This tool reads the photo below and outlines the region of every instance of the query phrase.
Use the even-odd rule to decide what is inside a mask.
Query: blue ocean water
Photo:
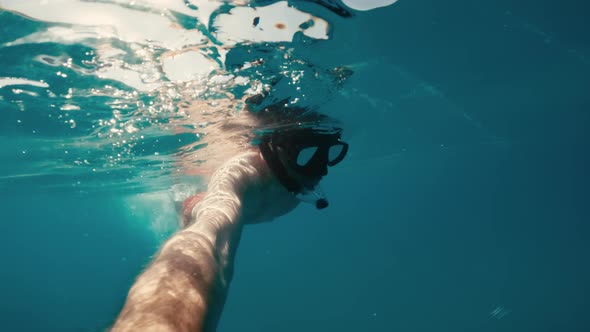
[[[341,120],[351,149],[348,158],[322,182],[332,206],[319,212],[306,204],[272,223],[248,227],[243,235],[236,263],[236,273],[218,331],[589,331],[589,197],[590,53],[588,6],[581,1],[497,1],[485,4],[468,1],[401,0],[393,5],[343,18],[314,3],[295,0],[292,4],[331,22],[330,40],[299,41],[293,45],[295,57],[306,60],[318,69],[349,65],[355,73],[337,90],[323,82],[303,82],[332,97],[321,100],[320,110]],[[169,131],[176,110],[143,111],[177,102],[179,97],[139,92],[113,78],[101,78],[88,74],[106,64],[93,60],[98,49],[81,43],[45,42],[6,44],[46,28],[46,23],[7,11],[0,11],[0,77],[28,79],[51,86],[7,85],[0,87],[0,137],[3,141],[0,157],[1,228],[0,319],[1,331],[101,331],[114,321],[132,282],[173,229],[177,219],[167,189],[176,183],[172,163],[165,159],[198,139]],[[100,123],[112,118],[140,129],[123,135],[133,146],[109,136],[113,127]],[[112,104],[120,99],[129,101],[114,117]],[[128,68],[146,61],[139,58],[123,58]],[[75,66],[52,65],[70,57]]]

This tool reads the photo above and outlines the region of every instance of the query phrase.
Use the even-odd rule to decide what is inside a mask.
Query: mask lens
[[[343,144],[336,144],[331,146],[330,145],[328,159],[329,157],[329,165],[332,166],[340,162],[344,157],[346,153],[346,146]]]
[[[319,147],[308,147],[299,151],[297,158],[297,165],[300,166],[306,166],[313,157],[317,151]]]

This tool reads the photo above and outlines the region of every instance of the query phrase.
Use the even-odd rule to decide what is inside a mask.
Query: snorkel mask
[[[326,208],[329,204],[319,185],[320,179],[327,174],[327,167],[336,165],[343,160],[348,150],[348,144],[341,141],[341,129],[337,128],[326,129],[308,128],[292,128],[288,129],[278,129],[270,135],[264,136],[259,146],[262,155],[271,170],[283,186],[290,192],[296,195],[300,200],[312,203],[319,209]]]

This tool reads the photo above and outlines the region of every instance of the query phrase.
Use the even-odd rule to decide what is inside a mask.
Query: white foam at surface
[[[289,6],[286,1],[281,1],[265,7],[236,7],[231,10],[229,14],[222,14],[215,18],[214,26],[218,29],[217,35],[217,39],[225,44],[231,45],[236,43],[245,42],[285,42],[292,41],[294,34],[300,31],[310,37],[318,39],[328,39],[328,23],[322,19],[301,11]],[[306,29],[299,27],[304,23],[310,22],[308,21],[313,20],[313,25]],[[259,21],[257,25],[252,24],[256,17]]]
[[[147,92],[153,90],[157,88],[162,85],[159,83],[147,83],[142,80],[141,73],[137,71],[122,68],[113,66],[103,70],[99,71],[97,76],[100,78],[107,79],[115,80],[123,83],[137,90]]]
[[[46,88],[50,87],[47,83],[39,81],[37,81],[21,78],[0,77],[0,88],[7,86],[18,85],[29,85],[37,87]]]
[[[186,30],[175,25],[172,19],[161,13],[143,11],[127,8],[114,4],[67,0],[48,0],[40,3],[35,1],[9,0],[0,0],[0,7],[21,13],[38,20],[54,23],[60,23],[92,27],[102,27],[102,32],[107,32],[106,35],[98,34],[95,38],[114,37],[126,42],[144,43],[148,41],[153,44],[169,49],[179,49],[191,45],[202,45],[206,39],[198,30]],[[105,30],[105,26],[110,28]]]
[[[398,1],[399,0],[342,0],[343,3],[348,7],[355,10],[362,11],[366,11],[382,7],[388,6]]]
[[[205,56],[199,52],[193,50],[182,53],[163,57],[163,70],[165,74],[171,81],[184,82],[193,80],[197,80],[208,75],[210,72],[219,67],[216,62]]]
[[[328,39],[329,24],[324,20],[291,7],[284,1],[261,7],[247,7],[248,0],[230,2],[234,7],[229,14],[221,14],[214,17],[212,34],[223,46],[213,45],[198,29],[186,29],[179,25],[171,11],[194,17],[203,24],[207,25],[213,12],[226,2],[218,0],[190,0],[198,9],[192,9],[182,1],[176,0],[113,0],[102,2],[93,2],[81,0],[44,0],[38,1],[0,0],[0,7],[44,22],[65,24],[56,26],[50,25],[39,31],[5,44],[7,46],[31,43],[56,42],[62,44],[73,44],[78,43],[94,48],[100,62],[111,58],[104,67],[93,73],[100,77],[119,81],[140,91],[148,91],[159,87],[167,80],[183,82],[201,78],[220,68],[219,64],[225,62],[225,57],[230,48],[237,43],[284,42],[292,41],[295,34],[299,32],[316,39]],[[168,51],[158,58],[142,59],[142,66],[130,66],[117,59],[117,55],[124,55],[125,51],[119,50],[111,40],[119,40],[129,44],[136,54],[146,47],[153,49],[157,48]],[[214,47],[219,59],[213,59],[197,48]],[[258,25],[253,23],[258,16]]]

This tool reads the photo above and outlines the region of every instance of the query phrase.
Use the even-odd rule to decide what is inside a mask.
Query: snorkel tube
[[[314,204],[318,210],[328,207],[329,203],[319,184],[319,179],[327,174],[327,166],[333,166],[341,161],[348,151],[348,145],[340,140],[341,134],[341,129],[337,128],[329,130],[310,128],[277,129],[270,135],[263,136],[259,148],[264,159],[271,170],[281,184],[290,192],[302,201]],[[313,154],[301,162],[300,157],[303,150],[312,150]],[[313,184],[303,179],[316,179]]]

